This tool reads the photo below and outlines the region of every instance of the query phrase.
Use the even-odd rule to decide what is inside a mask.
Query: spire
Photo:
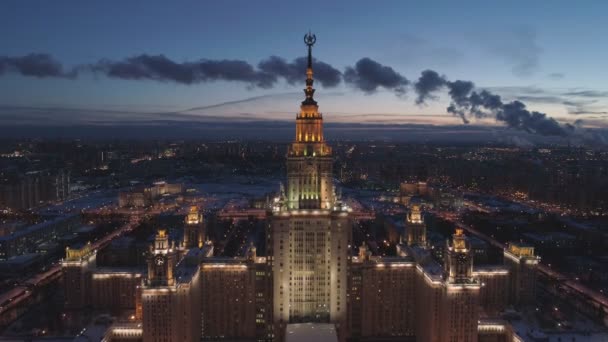
[[[310,32],[304,36],[304,41],[308,48],[308,54],[306,76],[307,74],[306,83],[306,89],[304,90],[306,98],[302,103],[304,105],[316,105],[316,101],[314,101],[313,97],[315,90],[313,87],[314,80],[313,80],[312,57],[312,47],[316,41],[316,36]]]

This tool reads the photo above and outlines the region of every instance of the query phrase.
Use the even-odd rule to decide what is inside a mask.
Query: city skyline
[[[7,42],[0,59],[0,340],[20,341],[183,342],[187,341],[326,342],[471,342],[608,341],[608,115],[601,71],[607,48],[582,50],[603,38],[602,5],[579,7],[564,3],[481,3],[324,3],[316,0],[287,4],[271,1],[258,4],[187,2],[181,4],[144,1],[81,4],[74,2],[11,2],[0,14],[0,38]]]
[[[440,6],[394,3],[389,7],[375,8],[356,3],[330,5],[312,2],[307,3],[318,15],[312,24],[304,16],[279,14],[299,12],[293,5],[279,6],[271,1],[239,13],[224,5],[195,3],[183,8],[167,7],[155,2],[123,4],[118,13],[110,3],[81,6],[72,3],[36,4],[7,4],[4,12],[1,86],[6,90],[0,94],[0,119],[8,126],[123,125],[158,120],[177,122],[289,121],[293,103],[301,92],[295,59],[304,56],[304,50],[292,41],[310,28],[318,35],[317,59],[327,64],[326,78],[320,82],[322,111],[332,114],[327,123],[461,125],[463,120],[445,111],[451,101],[445,90],[437,92],[438,99],[418,105],[415,84],[423,70],[434,70],[451,80],[468,80],[508,101],[519,100],[531,110],[543,112],[562,123],[595,128],[605,128],[607,90],[599,72],[607,51],[598,47],[604,28],[593,24],[604,4],[595,1],[591,6],[572,7],[563,2],[556,2],[549,13],[539,4],[526,6],[526,14],[517,6],[497,6],[471,2],[458,7],[444,3]],[[183,75],[184,67],[199,60],[209,61],[204,75],[194,79]],[[35,56],[23,59],[33,53],[49,54],[63,69],[35,68],[48,60]],[[142,72],[147,58],[176,68]],[[564,29],[561,23],[576,15],[590,18]],[[490,117],[470,120],[475,125],[502,126]],[[392,69],[369,70],[358,64],[363,59]],[[239,61],[236,66],[217,63],[224,60]],[[36,24],[24,27],[19,24],[25,20]],[[236,70],[245,70],[248,74],[230,74]],[[477,18],[474,24],[460,18]],[[595,54],[586,53],[593,46]]]

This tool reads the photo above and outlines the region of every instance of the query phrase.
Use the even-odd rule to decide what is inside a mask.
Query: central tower
[[[304,41],[308,48],[306,76],[305,100],[301,103],[300,110],[296,118],[296,129],[294,141],[288,149],[287,162],[287,208],[292,209],[329,209],[333,206],[335,198],[332,180],[332,152],[330,147],[325,143],[323,133],[323,116],[318,110],[318,105],[314,98],[312,56],[312,47],[316,41],[316,36],[310,33],[304,36]]]
[[[349,264],[352,229],[352,221],[348,211],[336,197],[332,180],[332,158],[331,149],[325,142],[323,134],[323,118],[314,99],[312,56],[312,49],[317,37],[309,33],[304,38],[308,51],[305,96],[296,119],[296,130],[294,142],[287,149],[287,188],[275,202],[269,221],[267,260],[273,271],[273,315],[276,325],[275,331],[283,332],[286,324],[304,322],[336,323],[340,335],[346,318],[347,269]]]

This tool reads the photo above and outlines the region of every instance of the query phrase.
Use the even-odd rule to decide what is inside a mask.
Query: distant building
[[[151,186],[140,186],[128,191],[120,192],[119,195],[119,207],[144,207],[151,206],[157,200],[163,196],[168,195],[179,195],[184,193],[184,188],[183,184],[175,183],[176,184],[171,184],[164,182],[158,182]]]
[[[59,201],[68,198],[70,191],[70,172],[61,169],[51,171],[47,170],[33,171],[21,174],[17,174],[12,177],[8,177],[0,183],[0,208],[8,208],[16,210],[22,210],[37,207],[46,203],[54,201]]]
[[[430,192],[429,185],[425,182],[404,182],[400,184],[399,200],[402,204],[406,206],[410,204],[410,200],[414,197],[420,197],[425,198],[429,196]]]

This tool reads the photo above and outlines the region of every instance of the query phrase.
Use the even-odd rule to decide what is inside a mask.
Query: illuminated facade
[[[359,249],[359,256],[352,259],[350,270],[348,289],[348,334],[351,339],[358,340],[390,339],[401,341],[414,341],[416,316],[415,308],[416,296],[416,264],[411,258],[371,256],[364,243]]]
[[[205,258],[202,263],[201,268],[202,300],[202,340],[215,341],[221,339],[247,339],[259,341],[274,341],[274,335],[272,315],[272,294],[270,290],[272,281],[272,276],[264,257],[257,257],[255,247],[251,246],[248,251],[246,258]]]
[[[273,273],[273,316],[277,330],[282,331],[287,323],[305,322],[336,323],[340,335],[346,318],[347,270],[350,255],[349,251],[351,238],[352,221],[348,212],[336,197],[332,180],[332,158],[331,149],[325,142],[323,135],[323,118],[314,99],[312,57],[311,49],[316,39],[314,35],[309,34],[304,37],[308,48],[308,66],[306,72],[306,80],[305,99],[302,103],[300,112],[296,118],[296,136],[287,153],[287,192],[281,191],[281,196],[276,202],[269,220],[269,230],[267,247],[268,263]]]
[[[509,297],[508,295],[510,287],[510,272],[508,267],[503,265],[492,265],[490,266],[482,266],[474,267],[473,272],[473,276],[480,282],[479,305],[481,311],[479,316],[486,317],[499,317],[502,312],[509,306]]]
[[[138,295],[139,297],[138,289],[143,279],[143,272],[139,270],[112,268],[97,268],[91,275],[91,284],[90,295],[92,307],[101,310],[105,310],[112,313],[118,313],[128,311],[132,311],[137,315]]]

